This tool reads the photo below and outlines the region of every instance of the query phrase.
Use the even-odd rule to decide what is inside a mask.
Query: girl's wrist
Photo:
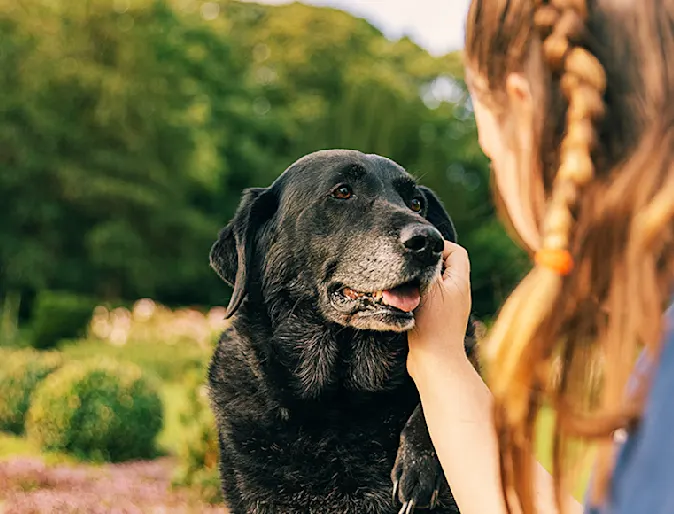
[[[434,343],[424,344],[422,348],[411,346],[407,365],[409,374],[416,381],[434,381],[435,378],[443,376],[453,372],[460,371],[467,367],[474,368],[467,356],[462,338],[460,342],[440,341]]]

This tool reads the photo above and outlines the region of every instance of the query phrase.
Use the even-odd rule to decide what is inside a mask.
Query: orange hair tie
[[[536,252],[535,257],[535,261],[537,265],[545,267],[552,270],[561,275],[568,275],[574,267],[574,261],[568,250],[543,249]]]

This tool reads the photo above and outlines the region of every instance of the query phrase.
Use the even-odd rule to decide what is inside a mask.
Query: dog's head
[[[269,188],[247,190],[234,218],[221,233],[211,252],[211,264],[221,277],[235,288],[227,312],[232,316],[252,289],[282,293],[289,302],[311,301],[325,320],[358,329],[401,332],[414,327],[413,311],[419,304],[421,295],[440,271],[443,240],[456,241],[454,226],[439,200],[429,189],[418,185],[404,169],[389,159],[357,151],[319,151],[302,158],[285,171]]]

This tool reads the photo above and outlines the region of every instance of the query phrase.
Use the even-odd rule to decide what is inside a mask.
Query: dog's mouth
[[[335,287],[332,296],[335,303],[339,306],[348,307],[353,311],[390,311],[390,313],[408,316],[418,307],[421,301],[421,283],[419,279],[415,279],[386,289],[370,291],[363,291],[342,285]]]
[[[379,305],[393,308],[406,313],[412,312],[420,304],[421,298],[420,290],[418,284],[412,283],[406,283],[391,289],[383,290],[379,290],[371,293],[358,291],[345,286],[341,291],[342,295],[352,300],[357,300],[366,301],[374,305]]]

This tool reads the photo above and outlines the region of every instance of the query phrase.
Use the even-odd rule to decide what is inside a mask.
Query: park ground
[[[0,432],[0,514],[59,513],[211,513],[227,513],[212,490],[205,493],[203,487],[175,483],[187,430],[183,413],[190,411],[190,382],[184,378],[191,374],[203,377],[212,344],[203,342],[204,334],[211,336],[203,327],[209,316],[198,316],[193,312],[159,312],[156,325],[173,324],[175,334],[183,326],[183,338],[171,341],[154,336],[156,327],[151,330],[152,320],[127,325],[126,337],[115,336],[115,330],[108,330],[104,337],[93,337],[61,344],[58,350],[70,361],[84,361],[94,356],[102,356],[135,363],[145,372],[160,378],[160,391],[164,406],[164,426],[158,438],[159,455],[155,460],[119,463],[83,462],[70,455],[44,452],[28,437]],[[539,423],[538,454],[542,462],[549,468],[550,450],[548,438],[554,418],[546,410]],[[584,470],[578,489],[578,497],[588,477]],[[187,337],[189,324],[193,324],[192,338]]]

